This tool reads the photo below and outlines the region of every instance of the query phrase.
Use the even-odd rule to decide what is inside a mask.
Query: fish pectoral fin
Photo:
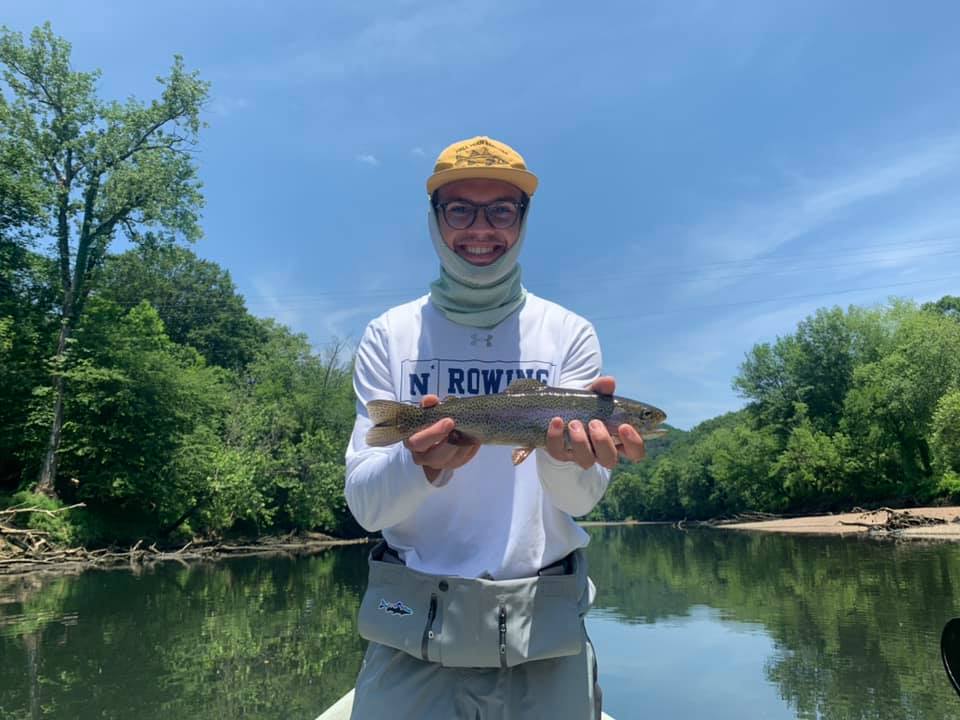
[[[449,444],[457,446],[466,446],[480,444],[479,440],[475,437],[469,434],[456,429],[455,429],[448,434],[447,441]]]
[[[511,394],[522,393],[541,392],[545,390],[546,386],[538,380],[531,378],[522,378],[513,381],[504,391],[504,393]]]
[[[518,465],[528,458],[535,448],[533,447],[518,447],[513,450],[512,455],[512,461],[514,466]]]

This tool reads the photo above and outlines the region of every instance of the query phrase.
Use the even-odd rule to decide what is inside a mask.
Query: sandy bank
[[[891,514],[885,510],[771,520],[726,524],[718,527],[728,529],[791,533],[842,535],[869,533],[888,536],[953,540],[960,541],[960,506],[930,507],[895,510],[894,520],[903,515],[915,518],[929,518],[943,520],[944,524],[933,524],[900,528],[891,527],[899,523],[891,522]]]

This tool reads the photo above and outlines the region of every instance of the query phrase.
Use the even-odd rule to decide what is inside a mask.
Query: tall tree
[[[214,262],[198,258],[189,248],[142,243],[139,247],[108,257],[97,283],[99,293],[124,307],[133,308],[145,299],[155,307],[171,340],[179,344],[190,345],[200,352],[209,363],[238,371],[252,361],[258,348],[266,339],[266,333],[256,319],[247,312],[242,296],[238,293],[229,273]]]
[[[128,311],[94,295],[76,332],[77,345],[64,371],[72,390],[65,399],[65,423],[61,464],[65,475],[77,478],[77,485],[63,487],[63,499],[86,501],[103,519],[134,521],[140,533],[155,533],[191,510],[206,505],[222,482],[214,482],[222,422],[229,405],[225,371],[208,365],[194,349],[174,344],[167,336],[157,312],[145,301]],[[191,465],[183,463],[183,454],[188,453]],[[122,533],[121,524],[112,529]]]
[[[70,338],[84,310],[94,272],[102,262],[112,240],[120,233],[136,244],[146,237],[162,242],[199,238],[198,212],[203,202],[191,152],[201,127],[200,112],[209,86],[185,68],[181,57],[176,56],[168,76],[157,79],[162,86],[160,97],[146,104],[131,98],[122,103],[102,101],[96,94],[99,72],[75,72],[70,65],[70,44],[54,34],[49,23],[34,30],[27,45],[20,34],[0,28],[0,63],[10,98],[0,102],[1,156],[17,142],[16,155],[34,163],[31,171],[51,192],[45,197],[43,210],[53,236],[58,267],[59,331],[53,363],[52,423],[37,490],[52,496],[63,421],[64,381],[62,370]]]

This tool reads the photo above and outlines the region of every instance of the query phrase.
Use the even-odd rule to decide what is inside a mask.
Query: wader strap
[[[540,570],[536,573],[540,576],[563,575],[573,574],[575,572],[574,561],[574,554],[573,552]],[[398,553],[387,544],[385,540],[379,540],[371,552],[371,557],[376,560],[393,564],[405,565]]]

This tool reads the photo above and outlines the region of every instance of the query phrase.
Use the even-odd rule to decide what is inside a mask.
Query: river
[[[939,659],[938,635],[947,618],[960,615],[960,544],[927,544],[830,537],[803,537],[698,529],[683,531],[664,526],[592,527],[589,560],[599,596],[587,624],[599,656],[605,710],[616,718],[758,718],[891,719],[935,718],[960,720],[960,701],[948,684]],[[0,718],[12,720],[47,718],[81,719],[242,718],[311,720],[353,684],[364,646],[356,634],[355,615],[365,581],[365,547],[355,545],[304,558],[242,558],[187,566],[171,563],[134,573],[127,570],[93,571],[76,576],[0,578]]]

